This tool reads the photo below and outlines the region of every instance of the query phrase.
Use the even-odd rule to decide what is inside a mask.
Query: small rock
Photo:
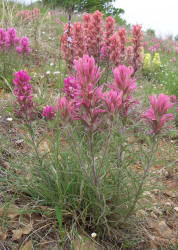
[[[177,213],[178,211],[178,207],[174,207],[174,209]]]

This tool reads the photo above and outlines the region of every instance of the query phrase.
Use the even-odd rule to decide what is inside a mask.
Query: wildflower
[[[103,14],[99,11],[97,10],[93,13],[90,24],[89,25],[89,39],[90,43],[88,47],[89,56],[90,55],[92,55],[95,59],[97,64],[100,58],[100,52],[102,45],[102,38],[103,32],[102,28],[103,18]]]
[[[106,44],[105,42],[101,48],[100,52],[100,56],[101,60],[106,60],[108,58],[109,52],[108,54],[109,49]]]
[[[73,42],[72,46],[74,47],[74,58],[77,59],[79,58],[77,57],[82,57],[85,52],[85,46],[84,35],[84,31],[83,26],[81,22],[75,22],[73,26]]]
[[[77,73],[76,76],[76,78],[81,87],[84,88],[89,84],[93,84],[96,85],[100,79],[102,75],[102,72],[100,71],[100,67],[96,66],[95,63],[95,59],[92,57],[87,56],[89,55],[84,55],[83,57],[78,60],[74,60],[74,67]]]
[[[120,47],[121,59],[121,63],[122,65],[125,55],[126,49],[127,37],[127,33],[125,29],[123,28],[119,28],[118,33],[119,38],[120,42]]]
[[[178,47],[175,48],[175,53],[178,54]]]
[[[55,111],[58,112],[60,117],[62,121],[68,122],[71,118],[73,109],[73,103],[70,101],[66,99],[68,98],[64,97],[60,97],[62,98],[58,98],[57,103],[57,105],[55,107]]]
[[[19,38],[17,37],[15,28],[9,28],[7,33],[8,35],[8,40],[7,44],[8,42],[8,47],[12,47],[18,44],[19,40]]]
[[[135,83],[136,79],[131,79],[131,76],[133,72],[133,68],[126,67],[125,65],[120,65],[119,67],[114,69],[113,71],[114,77],[114,81],[112,87],[114,89],[118,89],[123,92],[123,96],[127,96],[131,94],[131,93],[135,91],[136,87],[137,87]]]
[[[31,50],[29,46],[29,41],[27,37],[22,37],[20,41],[20,47],[19,45],[16,49],[17,53],[22,54],[27,54],[31,52]]]
[[[75,78],[72,75],[71,77],[65,78],[64,81],[64,85],[63,92],[67,95],[65,96],[69,99],[74,99],[74,98],[76,95],[77,90],[81,87],[80,86],[77,82]]]
[[[146,70],[150,70],[151,66],[151,54],[150,53],[146,53],[143,60],[143,69]]]
[[[10,121],[13,121],[13,118],[10,117],[5,120],[12,122]]]
[[[155,53],[154,57],[152,61],[153,68],[156,69],[160,68],[161,64],[159,53]]]
[[[110,16],[106,18],[105,28],[105,32],[104,43],[101,49],[101,54],[102,56],[100,57],[105,59],[109,56],[110,50],[109,51],[110,45],[110,39],[114,33],[114,26],[115,22],[114,18],[113,18]]]
[[[91,41],[90,38],[90,26],[92,18],[92,15],[87,13],[87,15],[86,13],[83,17],[83,21],[84,35],[86,47],[86,53],[89,54],[89,49]]]
[[[167,52],[167,54],[170,54],[171,51],[168,47]]]
[[[116,67],[120,64],[122,56],[121,57],[120,43],[118,35],[115,32],[110,39],[110,44],[109,48],[110,54],[110,60],[114,65]]]
[[[98,235],[94,232],[94,233],[91,234],[91,237],[94,238]]]
[[[177,99],[175,95],[172,95],[171,94],[170,99],[172,103],[176,103],[177,101]]]
[[[61,50],[63,51],[65,60],[66,60],[68,65],[68,68],[70,71],[73,65],[73,62],[75,55],[74,51],[75,52],[73,44],[73,39],[72,41],[73,35],[73,28],[70,24],[66,24],[64,28],[64,32],[61,39]]]
[[[134,104],[138,104],[139,103],[138,101],[133,99],[132,95],[135,90],[136,90],[137,86],[135,83],[136,79],[132,79],[131,76],[133,73],[133,68],[131,67],[127,67],[124,65],[120,65],[119,67],[113,70],[114,78],[114,80],[111,86],[108,86],[112,89],[120,93],[121,91],[122,93],[122,105],[120,109],[120,112],[121,116],[125,116],[127,115],[129,110]]]
[[[86,88],[82,88],[77,92],[77,96],[74,98],[75,102],[75,106],[79,109],[76,109],[77,113],[76,114],[76,118],[74,119],[78,119],[82,121],[83,123],[89,130],[94,131],[96,130],[102,121],[101,113],[102,114],[106,112],[105,108],[104,110],[104,105],[102,101],[104,99],[104,95],[102,91],[103,87],[95,87],[94,84],[89,84]]]
[[[46,117],[46,119],[50,120],[55,117],[55,113],[52,107],[51,106],[47,106],[43,109],[42,116]]]
[[[6,30],[2,28],[0,28],[0,50],[5,50],[7,48],[8,36]]]
[[[20,71],[16,73],[15,72],[15,77],[13,81],[13,82],[17,87],[26,85],[28,84],[30,80],[30,76],[28,75],[26,71]]]
[[[23,116],[27,119],[29,119],[32,113],[32,109],[34,105],[33,101],[32,92],[32,88],[30,84],[29,85],[30,78],[26,71],[17,71],[19,72],[15,73],[15,77],[13,81],[16,88],[14,89],[14,93],[17,98],[17,102],[19,103],[20,107],[18,114],[21,116]]]
[[[166,112],[170,109],[174,104],[170,102],[170,100],[169,96],[162,94],[160,94],[157,99],[156,95],[150,96],[149,99],[151,105],[147,112],[144,113],[142,117],[150,124],[153,133],[156,134],[160,133],[160,132],[164,125],[168,120],[170,120],[174,119],[174,115]]]
[[[117,113],[122,103],[123,95],[122,91],[120,92],[115,91],[111,89],[110,91],[106,91],[104,94],[104,101],[106,104],[107,109],[109,112],[110,113]]]
[[[133,66],[134,72],[132,73],[134,73],[141,67],[142,61],[142,37],[143,39],[142,30],[141,32],[142,27],[139,25],[134,25],[132,31],[133,39],[132,37],[133,54],[134,54],[133,59]]]
[[[133,56],[134,58],[133,50],[133,46],[129,46],[127,47],[126,48],[126,63],[127,61],[128,65],[132,65],[133,63]]]
[[[176,57],[173,57],[172,60],[173,63],[177,62],[176,61]]]

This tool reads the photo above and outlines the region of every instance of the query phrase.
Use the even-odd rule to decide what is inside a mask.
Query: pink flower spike
[[[19,40],[19,38],[17,37],[15,28],[11,27],[13,28],[9,28],[8,31],[8,46],[11,47],[12,45],[12,47],[18,44]]]
[[[172,95],[171,94],[170,99],[172,103],[176,103],[177,101],[177,99],[175,95]]]
[[[22,70],[23,71],[19,71],[13,75],[16,77],[14,78],[13,83],[17,86],[19,85],[23,85],[28,84],[31,78],[30,77],[26,71]]]
[[[66,97],[62,97],[59,99],[58,97],[57,104],[55,107],[55,109],[58,113],[59,111],[59,113],[61,120],[65,121],[66,122],[70,120],[72,115],[73,107],[73,106],[72,102],[67,100]]]
[[[0,50],[6,50],[6,49],[8,46],[8,35],[5,29],[1,28],[0,29]]]
[[[15,72],[15,77],[13,81],[15,86],[14,93],[14,94],[17,98],[17,101],[20,107],[19,108],[18,115],[25,118],[25,119],[29,119],[31,117],[32,113],[32,109],[34,105],[33,101],[32,92],[32,88],[30,84],[29,85],[30,77],[26,71],[20,71],[16,73]]]
[[[47,106],[43,109],[42,116],[46,117],[46,119],[50,120],[54,118],[55,117],[55,113],[52,107],[51,106]]]
[[[156,95],[150,96],[149,98],[151,106],[148,110],[148,111],[144,113],[142,117],[149,123],[152,129],[152,131],[154,134],[158,134],[161,130],[166,122],[169,120],[170,120],[174,119],[174,115],[166,112],[170,109],[174,104],[170,102],[170,100],[169,96],[162,94],[160,94],[157,99]]]
[[[105,91],[104,101],[106,104],[108,111],[108,112],[113,113],[119,112],[118,111],[122,103],[123,95],[122,91],[118,93],[117,91],[111,90],[106,92]]]
[[[17,53],[26,54],[30,53],[32,51],[29,46],[29,41],[27,37],[22,37],[20,41],[20,46],[16,48],[16,51]]]
[[[93,84],[96,85],[100,79],[102,75],[103,71],[101,73],[100,68],[95,65],[95,61],[93,57],[89,57],[88,55],[84,55],[83,57],[78,60],[74,60],[74,67],[77,73],[76,78],[76,79],[82,88],[86,88],[89,84]]]
[[[119,67],[114,69],[113,71],[114,77],[114,82],[112,86],[112,88],[116,90],[117,89],[121,91],[123,91],[123,96],[127,96],[129,95],[136,90],[136,86],[137,87],[135,83],[136,79],[131,79],[131,76],[133,72],[133,68],[131,67],[127,67],[124,65],[120,65]]]
[[[74,99],[75,95],[76,95],[76,91],[79,90],[80,86],[77,82],[76,80],[72,75],[71,77],[65,78],[64,81],[64,86],[63,91],[68,99]]]

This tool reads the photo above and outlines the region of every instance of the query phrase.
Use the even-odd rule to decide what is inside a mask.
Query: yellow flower
[[[160,57],[159,53],[155,53],[152,63],[154,69],[159,69],[161,65]]]
[[[141,49],[142,59],[144,56],[144,47],[141,47]]]
[[[151,54],[150,53],[146,53],[143,60],[143,69],[146,70],[150,70],[151,66]]]

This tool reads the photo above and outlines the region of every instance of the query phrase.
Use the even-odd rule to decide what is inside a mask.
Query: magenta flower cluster
[[[27,54],[31,52],[33,50],[31,50],[29,45],[29,41],[27,37],[22,37],[20,41],[20,45],[16,48],[16,51],[20,54]]]
[[[14,75],[15,77],[13,81],[13,82],[15,86],[14,93],[17,98],[17,101],[19,105],[18,115],[27,119],[31,116],[32,110],[32,109],[34,106],[33,98],[32,94],[33,94],[31,85],[29,84],[30,78],[26,71],[19,71]]]
[[[20,39],[17,35],[15,28],[11,27],[13,28],[9,28],[7,32],[4,28],[0,28],[0,50],[3,51],[8,51],[10,49],[15,49],[17,53],[23,54],[27,54],[31,52],[31,51],[28,38],[27,37],[23,37]]]
[[[81,120],[85,126],[92,130],[96,130],[103,120],[105,115],[111,116],[113,114],[120,113],[121,116],[128,114],[128,111],[131,106],[136,103],[132,95],[136,88],[135,79],[130,78],[134,70],[123,65],[121,65],[113,71],[114,76],[114,80],[112,84],[108,85],[108,89],[105,91],[103,91],[103,87],[98,87],[98,83],[102,75],[100,67],[96,66],[94,58],[84,54],[83,58],[74,61],[74,67],[76,71],[76,76],[69,77],[65,79],[63,93],[64,91],[65,96],[58,100],[58,110],[60,114],[63,119],[67,120],[67,118]],[[43,116],[45,116],[48,120],[55,116],[53,107],[46,107],[43,112]]]
[[[161,93],[158,97],[158,98],[154,95],[149,97],[150,105],[150,109],[149,107],[148,111],[143,114],[143,117],[150,125],[154,134],[158,134],[161,130],[166,122],[169,120],[170,120],[174,119],[174,115],[170,113],[167,113],[168,109],[172,108],[174,104],[175,103],[171,103],[170,100],[169,96],[162,94]]]
[[[93,57],[89,57],[88,55],[85,55],[81,58],[74,61],[74,67],[76,71],[75,77],[73,76],[66,78],[65,80],[63,92],[65,96],[59,97],[57,104],[54,108],[50,106],[44,108],[42,115],[48,119],[53,119],[58,111],[60,117],[64,122],[68,122],[72,120],[79,120],[91,131],[97,130],[102,122],[103,122],[105,117],[112,120],[117,114],[121,120],[127,118],[129,111],[134,105],[139,103],[138,100],[134,99],[133,94],[136,90],[137,87],[135,81],[137,80],[132,78],[133,68],[120,65],[116,68],[113,71],[114,78],[111,84],[108,84],[106,90],[104,91],[102,86],[97,86],[102,75],[102,73],[99,67],[95,65],[95,61]],[[148,111],[143,114],[142,118],[148,122],[154,134],[158,134],[161,130],[166,122],[174,118],[173,115],[167,112],[174,104],[170,102],[170,97],[161,93],[157,99],[155,95],[149,97],[151,106]],[[175,98],[171,96],[171,98],[175,103]]]

